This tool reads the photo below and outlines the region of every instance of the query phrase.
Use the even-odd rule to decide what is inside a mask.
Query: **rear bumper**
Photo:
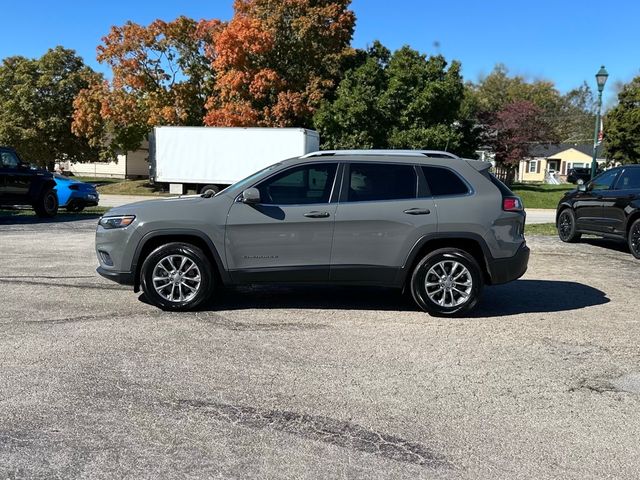
[[[488,268],[492,286],[493,285],[506,283],[520,278],[527,270],[530,253],[530,250],[524,242],[514,257],[495,259],[488,260]]]
[[[96,271],[103,277],[120,284],[125,285],[134,285],[134,274],[131,272],[116,272],[104,269],[103,267],[98,267]]]

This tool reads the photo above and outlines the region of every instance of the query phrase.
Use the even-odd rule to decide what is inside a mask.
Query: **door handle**
[[[327,212],[311,211],[312,212],[305,213],[304,216],[308,218],[326,218],[330,216],[331,215]]]
[[[427,215],[431,213],[429,209],[413,208],[405,210],[404,211],[403,213],[411,215]]]

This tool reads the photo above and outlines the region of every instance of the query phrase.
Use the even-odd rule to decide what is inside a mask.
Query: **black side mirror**
[[[257,204],[261,201],[259,189],[255,188],[249,188],[244,190],[241,195],[241,199],[242,203],[249,204]]]

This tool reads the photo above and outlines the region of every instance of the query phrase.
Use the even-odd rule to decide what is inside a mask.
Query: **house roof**
[[[531,146],[529,150],[529,154],[531,157],[546,158],[551,157],[559,153],[572,148],[587,155],[593,155],[593,144],[561,143],[558,144],[536,144]]]

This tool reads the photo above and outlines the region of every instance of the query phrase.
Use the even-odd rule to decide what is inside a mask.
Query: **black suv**
[[[640,165],[627,165],[607,170],[586,184],[579,185],[577,189],[566,193],[559,203],[557,210],[557,226],[560,239],[565,242],[578,242],[583,233],[590,234],[627,241],[632,254],[640,260]]]
[[[8,147],[0,147],[0,206],[27,205],[32,206],[39,217],[52,217],[56,215],[58,208],[58,200],[53,175],[45,170],[38,169],[22,162],[16,151]]]
[[[577,167],[573,168],[570,168],[567,173],[567,181],[571,183],[577,184],[581,179],[583,183],[587,183],[591,178],[591,167]],[[601,168],[596,171],[596,175],[600,175],[602,172]]]

